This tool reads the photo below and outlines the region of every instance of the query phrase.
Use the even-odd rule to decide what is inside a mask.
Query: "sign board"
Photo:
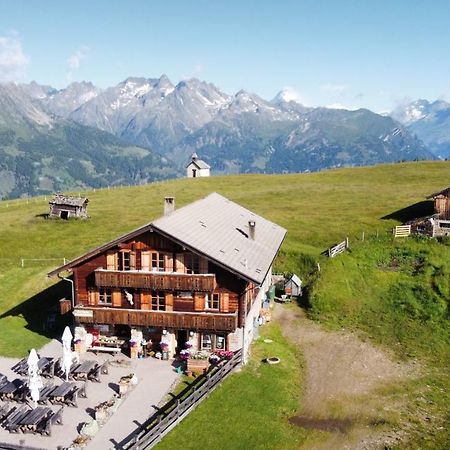
[[[74,317],[83,318],[93,318],[93,311],[88,309],[74,309],[73,313]]]

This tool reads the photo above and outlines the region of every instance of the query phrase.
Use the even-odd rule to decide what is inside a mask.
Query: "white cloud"
[[[278,95],[280,98],[287,102],[292,101],[299,103],[303,105],[307,105],[307,102],[305,98],[294,88],[290,86],[285,86],[282,90]]]
[[[66,61],[70,70],[74,70],[79,68],[82,60],[86,58],[87,57],[89,52],[89,48],[85,46],[83,46],[74,52]]]
[[[26,66],[29,62],[29,58],[24,54],[21,41],[17,34],[12,32],[11,36],[0,36],[0,81],[14,81],[23,78]]]
[[[328,83],[320,86],[320,89],[327,92],[334,94],[341,94],[346,91],[350,88],[350,86],[346,84],[336,84]]]

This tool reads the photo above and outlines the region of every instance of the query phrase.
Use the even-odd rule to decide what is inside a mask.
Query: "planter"
[[[128,391],[129,387],[129,383],[120,382],[119,385],[119,393],[120,397],[123,397]]]
[[[206,359],[188,359],[187,362],[187,371],[188,375],[199,374],[205,373],[209,366],[209,361]]]

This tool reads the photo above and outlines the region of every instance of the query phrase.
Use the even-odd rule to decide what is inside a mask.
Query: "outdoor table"
[[[50,418],[53,414],[51,409],[46,407],[38,407],[28,412],[28,413],[20,419],[19,424],[20,428],[23,433],[28,431],[35,432],[39,424],[44,420]]]
[[[109,338],[100,338],[96,341],[96,345],[101,346],[115,348],[120,348],[124,345],[125,341],[117,338],[111,337]]]
[[[58,386],[52,391],[49,396],[50,401],[56,403],[68,403],[74,406],[76,405],[76,394],[78,387],[73,383],[69,382],[65,382]]]
[[[38,370],[44,374],[46,374],[49,370],[54,362],[54,358],[51,358],[43,357],[39,359],[38,364]],[[27,375],[28,371],[28,366],[27,359],[22,359],[22,360],[12,367],[12,370],[16,372],[17,374],[22,375]]]
[[[24,387],[24,383],[20,380],[17,379],[12,382],[8,381],[4,384],[0,386],[0,399],[13,399],[15,392]]]
[[[89,375],[97,368],[98,368],[99,364],[97,362],[93,361],[85,361],[80,364],[80,365],[76,367],[73,373],[74,378],[83,380],[87,380]]]
[[[3,425],[7,430],[11,432],[15,432],[19,431],[19,424],[21,419],[28,413],[29,409],[23,405],[21,406],[12,408],[9,412],[7,416],[4,420]]]
[[[57,387],[53,385],[53,383],[46,385],[39,391],[39,398],[38,402],[41,403],[46,403],[48,400],[51,394],[56,388]]]

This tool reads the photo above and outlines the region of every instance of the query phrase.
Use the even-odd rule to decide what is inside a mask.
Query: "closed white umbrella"
[[[72,356],[71,343],[73,339],[73,336],[68,326],[66,326],[63,333],[62,337],[63,351],[63,369],[66,375],[66,381],[68,381],[68,377],[72,363]]]
[[[37,408],[37,403],[40,397],[39,390],[43,385],[40,377],[38,371],[38,364],[39,358],[37,354],[35,349],[32,349],[27,360],[28,368],[28,385],[31,397],[34,403],[34,408]]]

